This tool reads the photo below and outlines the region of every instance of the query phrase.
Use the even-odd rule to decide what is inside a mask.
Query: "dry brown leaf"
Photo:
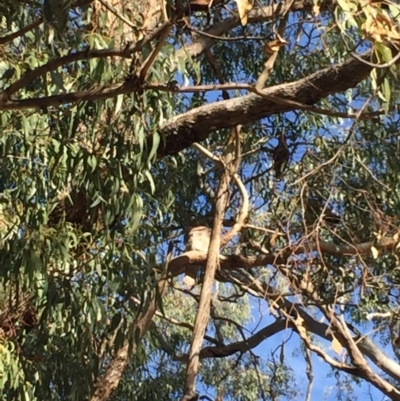
[[[248,12],[252,9],[252,5],[249,0],[235,0],[237,4],[238,8],[238,11],[240,19],[242,25],[245,26],[247,23]]]
[[[333,351],[339,355],[341,355],[343,350],[343,347],[339,340],[334,336],[333,335],[332,343],[332,347]]]
[[[379,253],[378,249],[373,246],[372,245],[371,250],[372,254],[374,259],[377,259],[379,255]]]
[[[378,13],[368,9],[365,9],[366,21],[362,24],[361,28],[365,36],[373,41],[380,43],[384,41],[400,41],[400,34],[397,30],[397,25],[395,21],[391,20],[389,16],[383,13],[376,14]]]
[[[320,6],[318,4],[314,4],[313,7],[313,14],[314,16],[318,16],[320,13]]]
[[[279,235],[279,230],[277,229],[276,228],[272,236],[270,241],[270,245],[274,247],[276,244],[276,240]]]

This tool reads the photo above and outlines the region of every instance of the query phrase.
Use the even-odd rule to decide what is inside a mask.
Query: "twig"
[[[146,77],[149,70],[153,64],[157,56],[160,52],[166,41],[172,29],[173,25],[172,23],[169,23],[164,29],[161,33],[161,36],[155,48],[152,52],[148,57],[140,68],[138,76],[139,82],[141,84],[144,82]]]
[[[206,157],[213,161],[215,164],[222,167],[223,165],[223,164],[220,158],[216,157],[213,153],[199,143],[194,143],[191,145],[195,148]]]
[[[370,321],[375,318],[388,318],[392,316],[394,314],[391,312],[380,313],[376,312],[371,312],[373,313],[369,313],[366,315],[366,319]]]
[[[278,48],[273,50],[268,59],[265,63],[264,68],[262,72],[257,80],[255,87],[259,90],[263,89],[267,80],[270,75],[272,71],[279,52],[279,45]],[[288,6],[283,13],[282,19],[279,26],[278,31],[278,35],[277,33],[278,38],[282,37],[287,23],[288,17],[288,12],[294,1],[292,0]]]
[[[41,24],[43,23],[43,18],[39,18],[38,20],[17,31],[3,37],[0,37],[0,45],[3,45],[19,37],[24,35],[26,33],[37,27]]]
[[[119,13],[114,7],[103,0],[98,0],[102,5],[118,18],[125,23],[131,28],[136,29],[134,30],[138,29],[137,25],[136,25]]]
[[[287,236],[287,234],[283,232],[278,232],[275,230],[269,229],[262,227],[257,226],[249,224],[245,224],[244,228],[250,228],[255,229],[261,231],[279,236]]]
[[[376,64],[369,62],[361,57],[354,53],[351,53],[351,56],[355,58],[357,60],[373,68],[382,69],[388,68],[395,64],[400,58],[400,51],[392,60],[386,63],[382,64]]]

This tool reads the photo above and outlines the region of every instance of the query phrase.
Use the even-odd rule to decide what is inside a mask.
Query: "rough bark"
[[[297,81],[283,84],[262,90],[263,97],[253,93],[248,95],[205,105],[191,110],[168,121],[160,132],[166,138],[165,146],[158,151],[158,157],[175,154],[188,147],[193,143],[203,141],[214,131],[223,128],[231,128],[237,125],[249,124],[271,115],[289,111],[300,108],[294,104],[288,104],[292,101],[305,105],[312,105],[332,94],[352,88],[368,77],[371,67],[353,58],[351,58],[345,62],[328,67]],[[276,101],[267,99],[276,97]],[[369,55],[365,55],[366,60]]]
[[[285,251],[271,253],[267,255],[263,255],[250,257],[245,257],[241,255],[220,255],[220,259],[219,264],[221,269],[225,270],[243,268],[247,269],[260,266],[284,264],[291,255],[317,251],[323,254],[345,257],[346,256],[360,256],[371,253],[371,246],[383,252],[393,251],[400,241],[389,237],[383,237],[378,245],[372,241],[353,245],[338,245],[323,241],[311,242],[302,246],[293,246],[285,249]],[[196,251],[189,251],[173,259],[169,267],[169,272],[174,276],[181,274],[187,269],[190,270],[192,265],[205,264],[207,256],[205,253]]]
[[[222,225],[229,196],[228,190],[231,177],[228,169],[225,169],[220,181],[215,208],[215,213],[208,252],[204,278],[200,295],[198,311],[196,316],[187,366],[184,392],[182,401],[191,401],[196,394],[195,389],[195,381],[199,368],[199,356],[206,329],[210,315],[210,309],[212,293],[212,286],[214,282],[216,272],[219,265],[219,255]]]

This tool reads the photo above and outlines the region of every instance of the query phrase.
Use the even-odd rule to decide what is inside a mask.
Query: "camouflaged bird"
[[[208,253],[208,250],[210,241],[211,229],[205,226],[198,226],[190,229],[188,236],[186,247],[186,251],[197,251],[205,253]],[[197,270],[201,268],[201,265],[191,266],[191,268],[186,270],[185,277],[183,281],[189,288],[193,288],[196,283],[197,274]]]
[[[289,149],[285,139],[285,132],[281,131],[278,141],[278,145],[276,147],[273,151],[272,155],[273,159],[273,167],[275,174],[276,179],[279,179],[282,175],[289,161],[290,155]]]

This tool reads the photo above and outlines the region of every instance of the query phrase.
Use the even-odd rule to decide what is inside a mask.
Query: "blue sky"
[[[302,390],[304,394],[298,398],[304,400],[305,393],[308,385],[308,380],[306,374],[306,363],[302,356],[298,356],[301,342],[297,334],[291,332],[293,330],[285,330],[266,340],[253,350],[255,354],[265,359],[269,359],[271,351],[282,345],[282,341],[286,341],[285,348],[286,363],[289,363],[296,377],[296,383]],[[331,401],[339,399],[345,400],[349,394],[346,388],[337,390],[337,382],[333,376],[331,368],[317,356],[311,353],[312,357],[314,379],[311,400],[324,400]],[[259,329],[272,323],[274,319],[269,312],[267,302],[261,301],[262,308],[266,309],[264,313],[260,313],[260,308],[258,302],[253,300],[251,303],[252,309],[252,321],[245,327],[252,332],[258,326]],[[360,387],[354,382],[354,394],[350,395],[350,399],[371,400],[386,400],[387,398],[374,388],[367,383],[362,381]],[[341,121],[339,118],[336,128],[330,127],[320,135],[332,134],[337,137],[347,134],[347,130],[353,122],[349,120]],[[325,350],[333,356],[335,355],[330,343],[322,339],[318,339]],[[210,102],[214,102],[222,94],[219,92],[213,92],[208,94],[206,98]],[[296,149],[295,159],[300,159],[306,149],[303,145]],[[295,113],[287,113],[281,118],[281,122],[289,121],[295,117]],[[268,142],[268,146],[274,146],[276,142],[273,135],[277,132],[268,132],[272,140]],[[362,327],[364,333],[373,328],[371,324]],[[251,165],[245,170],[246,176],[251,173]],[[384,351],[393,356],[391,349],[387,347]],[[178,82],[183,85],[182,76],[178,74]],[[318,38],[315,38],[314,46],[319,46]],[[379,370],[371,363],[369,364],[377,371]],[[192,85],[193,81],[188,83]]]
[[[295,375],[296,385],[303,391],[302,395],[298,397],[299,401],[304,399],[308,384],[308,379],[306,375],[306,363],[304,359],[300,354],[300,345],[301,341],[298,335],[289,328],[267,339],[253,350],[256,355],[263,358],[268,358],[273,350],[285,342],[285,361],[291,368]],[[337,387],[337,383],[328,364],[323,361],[318,356],[311,352],[313,368],[314,379],[313,383],[311,401],[316,400],[336,401],[340,395],[346,400],[348,393],[345,389],[338,391]],[[251,302],[253,321],[248,324],[247,328],[252,331],[258,326],[258,330],[263,327],[267,326],[275,321],[268,309],[260,313],[261,308],[268,308],[267,303],[261,300]],[[361,385],[353,384],[354,392],[353,396],[357,396],[361,400],[371,400],[376,401],[390,400],[379,391],[365,381],[361,381]],[[332,348],[331,343],[316,336],[321,348],[333,357],[336,355]],[[372,325],[363,325],[364,333],[372,332]],[[388,347],[384,350],[389,356],[394,357],[392,350]],[[374,371],[380,371],[371,362],[370,364]],[[347,376],[344,373],[342,377]],[[352,397],[349,399],[356,399]]]

